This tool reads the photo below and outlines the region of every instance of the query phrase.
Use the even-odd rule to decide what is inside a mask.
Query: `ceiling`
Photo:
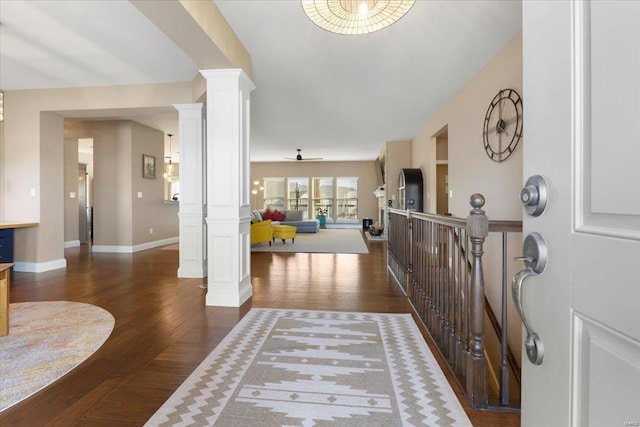
[[[215,0],[217,5],[251,56],[252,70],[251,77],[258,88],[251,95],[251,161],[279,161],[286,157],[295,157],[297,147],[301,148],[303,157],[321,157],[325,160],[374,160],[385,142],[410,139],[503,47],[521,30],[521,1],[418,0],[405,17],[390,27],[368,35],[350,36],[332,34],[317,27],[305,16],[298,0]],[[33,1],[0,1],[0,86],[3,90],[191,81],[198,72],[199,65],[128,1]],[[159,111],[134,111],[72,112],[74,118],[130,118],[169,133],[177,134],[177,114],[170,105]],[[178,151],[178,136],[173,138],[174,151]]]

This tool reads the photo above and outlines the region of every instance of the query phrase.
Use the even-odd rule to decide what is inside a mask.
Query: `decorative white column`
[[[207,79],[207,207],[208,269],[208,290],[205,305],[238,307],[252,296],[250,270],[250,193],[249,132],[250,92],[255,89],[255,85],[241,69],[222,69],[220,70],[201,70],[202,75]]]
[[[207,204],[206,181],[205,108],[201,102],[193,104],[177,104],[173,106],[179,111],[179,138],[180,142],[179,169],[180,188],[179,207],[179,260],[178,277],[189,278],[202,278],[207,276],[207,247],[205,219]]]

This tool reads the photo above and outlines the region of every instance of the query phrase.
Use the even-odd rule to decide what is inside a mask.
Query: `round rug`
[[[0,411],[7,409],[58,379],[85,360],[103,344],[112,332],[116,319],[107,311],[91,304],[63,301],[52,302],[30,302],[10,304],[10,326],[9,335],[0,338]]]

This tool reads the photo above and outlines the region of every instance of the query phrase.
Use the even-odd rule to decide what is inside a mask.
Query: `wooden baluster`
[[[435,280],[434,283],[434,294],[435,318],[434,333],[436,341],[442,349],[442,334],[439,327],[443,324],[440,321],[440,281],[440,224],[434,224],[433,236],[436,249],[436,255],[433,260],[434,264],[433,268]]]
[[[414,221],[411,215],[411,211],[407,210],[407,240],[405,248],[406,248],[407,272],[405,280],[405,286],[408,297],[410,295],[413,282],[413,247],[414,249],[413,240],[413,225]]]
[[[502,231],[502,288],[501,339],[501,343],[500,396],[501,405],[505,406],[509,406],[509,375],[507,358],[508,352],[508,333],[507,310],[508,295],[507,288],[507,233]]]
[[[449,255],[447,260],[448,282],[449,306],[449,352],[452,365],[455,365],[456,356],[455,355],[455,313],[456,315],[455,306],[456,293],[454,268],[455,256],[455,241],[454,237],[455,229],[454,227],[449,227],[448,239],[449,241]]]
[[[440,225],[440,238],[439,236],[440,248],[439,268],[440,274],[440,323],[441,347],[444,349],[445,357],[449,355],[446,354],[446,338],[447,334],[446,327],[446,268],[445,260],[446,256],[446,234],[447,230],[445,225]]]
[[[427,250],[426,281],[427,307],[428,314],[427,315],[427,326],[431,333],[433,329],[433,309],[432,286],[433,282],[432,269],[433,245],[432,236],[432,223],[433,222],[429,221],[425,224],[426,228],[426,242]]]
[[[420,249],[419,238],[419,234],[417,229],[415,229],[416,224],[414,224],[414,230],[412,240],[412,247],[411,260],[413,268],[412,271],[412,280],[410,288],[411,292],[410,300],[414,301],[414,305],[419,315],[419,310],[415,303],[416,299],[416,295],[418,292],[419,268]]]
[[[439,224],[433,223],[433,244],[435,249],[435,253],[433,257],[433,327],[435,338],[437,343],[440,344],[440,337],[438,333],[440,329],[440,271],[438,259],[440,255],[438,248],[438,239],[440,228]]]
[[[484,328],[483,324],[485,308],[484,280],[482,263],[483,243],[488,234],[488,219],[481,208],[485,203],[484,197],[479,194],[473,194],[470,199],[470,203],[473,208],[467,218],[467,229],[471,240],[472,270],[471,275],[470,300],[469,349],[466,359],[467,372],[466,381],[466,394],[473,408],[486,408],[488,403],[487,374],[487,362],[484,355]]]
[[[463,323],[463,329],[461,332],[463,347],[463,356],[465,365],[463,369],[463,380],[466,380],[466,356],[469,350],[469,328],[470,310],[469,299],[470,281],[471,273],[468,268],[469,258],[470,254],[469,247],[469,234],[465,228],[464,234],[465,234],[464,242],[465,250],[465,256],[463,260],[464,266],[463,307],[462,305]]]
[[[424,259],[425,255],[424,238],[423,221],[417,221],[414,225],[415,232],[416,256],[416,264],[414,267],[414,278],[416,282],[416,290],[418,293],[417,297],[420,303],[418,309],[420,317],[426,326],[426,318],[423,311],[424,289]]]
[[[462,265],[462,261],[464,237],[463,230],[458,227],[458,244],[456,270],[456,343],[456,358],[455,371],[458,375],[462,375],[464,361],[463,357],[464,353],[462,341],[463,307],[464,277],[466,277],[466,270],[461,267],[466,267],[466,263]]]
[[[450,364],[452,360],[451,343],[450,337],[451,335],[450,310],[451,312],[450,295],[451,285],[450,281],[449,260],[449,253],[450,249],[449,242],[450,228],[447,226],[443,226],[443,250],[442,265],[443,287],[443,318],[444,322],[443,333],[443,352],[446,356],[447,360]]]
[[[444,338],[445,352],[447,355],[447,360],[451,362],[450,341],[451,324],[450,321],[450,310],[451,306],[450,301],[450,285],[449,254],[450,248],[449,246],[450,230],[449,226],[443,226],[443,246],[444,250],[443,265],[443,295],[444,299],[443,302],[444,308],[443,312],[444,316]]]
[[[433,222],[429,221],[427,224],[427,246],[429,251],[427,259],[427,296],[429,303],[428,309],[429,313],[427,317],[427,324],[431,333],[433,333]]]

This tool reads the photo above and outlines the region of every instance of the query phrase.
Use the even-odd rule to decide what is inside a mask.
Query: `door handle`
[[[523,246],[523,256],[515,258],[517,260],[523,260],[525,264],[525,268],[513,277],[512,284],[512,296],[516,310],[522,321],[527,333],[524,344],[530,362],[536,365],[541,365],[544,357],[544,346],[542,340],[539,336],[530,326],[525,315],[522,303],[522,286],[527,278],[538,275],[543,272],[546,266],[547,256],[547,250],[546,243],[543,238],[539,233],[531,233],[525,239]]]
[[[536,365],[541,365],[544,357],[544,347],[542,341],[537,333],[533,331],[529,325],[523,310],[522,303],[522,286],[525,279],[529,277],[539,275],[532,270],[533,269],[527,267],[514,276],[512,283],[512,295],[516,310],[522,321],[527,333],[527,336],[524,343],[528,358],[529,358],[530,362]]]

